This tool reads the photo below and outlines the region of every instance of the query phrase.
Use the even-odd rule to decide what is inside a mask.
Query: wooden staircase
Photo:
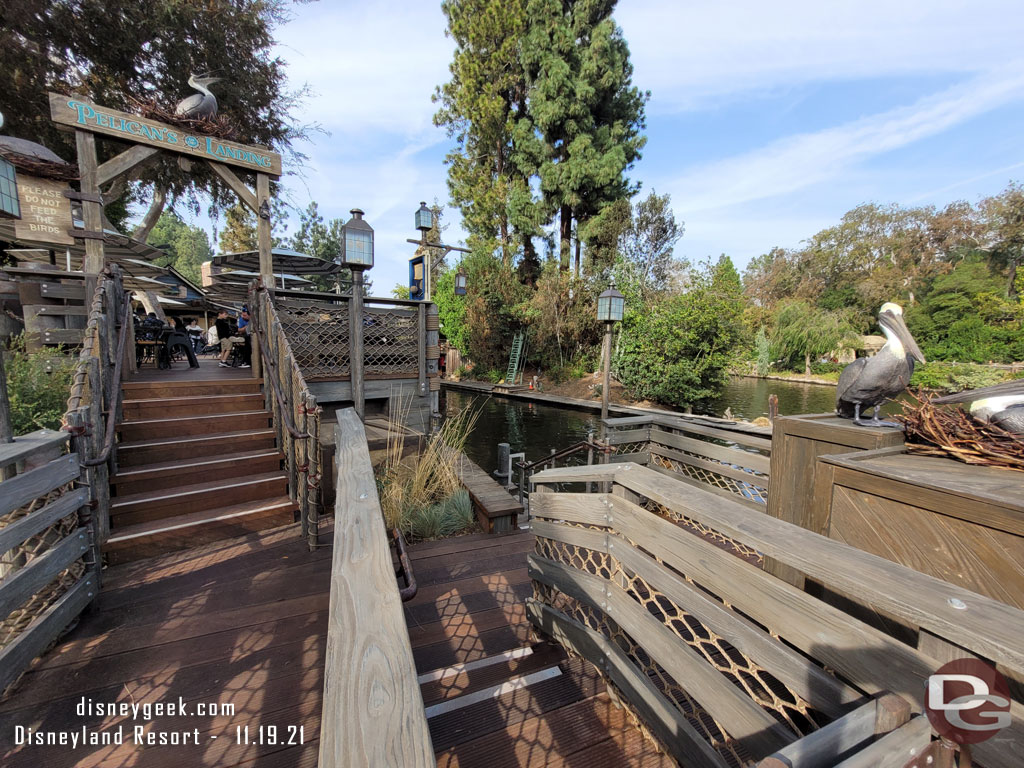
[[[104,549],[109,564],[121,563],[292,523],[298,506],[288,496],[287,473],[282,469],[284,456],[276,446],[271,414],[265,408],[260,379],[227,378],[197,381],[140,381],[123,383],[123,421],[119,424],[118,471],[111,479],[111,533]]]

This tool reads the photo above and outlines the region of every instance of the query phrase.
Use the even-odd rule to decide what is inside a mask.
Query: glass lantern
[[[341,265],[352,269],[363,270],[372,268],[374,259],[374,236],[372,227],[363,219],[364,212],[359,209],[351,209],[352,218],[343,226],[342,233]]]
[[[455,275],[454,290],[455,295],[462,296],[467,295],[467,276],[464,270],[460,268]]]
[[[624,309],[625,297],[614,287],[614,281],[612,281],[609,288],[600,294],[598,298],[597,318],[599,321],[608,323],[622,321],[624,314]]]
[[[427,207],[425,202],[421,202],[420,207],[415,214],[415,228],[423,232],[427,232],[433,228],[433,212]]]

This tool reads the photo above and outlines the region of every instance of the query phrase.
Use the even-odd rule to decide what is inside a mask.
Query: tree
[[[982,200],[981,208],[992,239],[992,256],[999,266],[1006,269],[1007,275],[1005,286],[1005,293],[1012,301],[1017,299],[1017,279],[1018,269],[1024,257],[1024,187],[1018,184],[1011,184],[1001,194]]]
[[[452,202],[460,209],[471,249],[492,252],[498,250],[506,267],[510,267],[520,244],[523,249],[524,281],[532,283],[540,267],[532,239],[546,220],[521,166],[530,164],[517,157],[515,130],[528,130],[526,81],[518,53],[527,27],[526,0],[445,0],[441,5],[449,23],[446,33],[456,44],[450,69],[452,79],[437,89],[433,99],[441,105],[434,119],[456,141],[456,148],[447,155],[448,181]]]
[[[653,189],[647,198],[634,205],[631,220],[620,241],[621,251],[625,259],[634,265],[642,297],[646,299],[668,288],[674,274],[678,271],[679,263],[673,259],[674,246],[683,235],[684,227],[676,222],[669,194],[659,196]]]
[[[851,312],[847,310],[825,311],[805,301],[796,300],[782,304],[776,314],[772,343],[775,358],[791,361],[795,358],[803,358],[804,374],[810,376],[812,359],[827,355],[844,346],[851,346],[857,342],[857,330]]]
[[[200,228],[186,223],[173,211],[165,211],[149,234],[148,243],[164,251],[167,255],[155,261],[159,266],[171,266],[188,279],[197,284],[201,284],[201,264],[211,259],[213,254],[206,232]]]
[[[239,202],[226,210],[225,215],[225,225],[220,234],[219,243],[219,249],[222,254],[246,252],[258,250],[258,241],[256,228],[255,217],[249,209]]]
[[[677,406],[704,408],[719,394],[726,381],[744,332],[742,320],[743,302],[735,272],[726,258],[713,267],[707,265],[693,272],[688,290],[665,298],[647,306],[628,305],[614,362],[617,377],[633,396]]]
[[[288,92],[283,60],[274,54],[274,29],[289,19],[286,0],[211,0],[199,4],[162,0],[140,3],[129,0],[27,0],[4,4],[0,24],[0,72],[4,72],[4,88],[0,90],[0,108],[7,120],[5,130],[13,135],[38,141],[69,160],[75,156],[73,135],[60,132],[50,119],[47,91],[77,94],[112,108],[134,113],[139,102],[154,102],[171,111],[178,100],[194,92],[186,83],[191,73],[211,72],[224,75],[225,81],[214,88],[222,114],[230,120],[240,142],[266,145],[302,161],[291,145],[306,134],[294,113],[305,91]],[[105,200],[132,194],[139,199],[151,197],[142,190],[156,190],[153,196],[162,208],[163,192],[172,200],[183,197],[198,209],[197,188],[210,194],[216,206],[230,205],[236,197],[205,164],[194,164],[191,174],[180,169],[175,153],[165,153],[138,174],[141,186],[105,190]],[[106,141],[101,144],[101,161],[124,148]]]
[[[537,164],[528,170],[538,175],[545,202],[559,214],[559,249],[561,270],[568,270],[574,222],[584,222],[598,214],[606,204],[631,196],[636,189],[624,175],[639,157],[644,143],[644,105],[649,95],[632,86],[632,70],[627,43],[612,16],[615,0],[529,0],[527,7],[529,26],[519,54],[527,79],[530,130],[519,130],[523,156]],[[580,242],[577,235],[575,274],[580,273]]]

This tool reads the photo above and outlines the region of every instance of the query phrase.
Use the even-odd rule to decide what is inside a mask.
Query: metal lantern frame
[[[468,275],[461,266],[455,274],[454,283],[454,294],[458,296],[463,296],[467,294]]]
[[[597,305],[597,319],[602,322],[609,323],[622,321],[624,314],[625,296],[615,288],[614,280],[612,281],[609,288],[599,295]]]
[[[427,206],[425,201],[421,201],[419,209],[414,213],[415,228],[422,232],[429,232],[433,227],[433,212]]]
[[[361,209],[355,208],[350,211],[352,217],[342,228],[340,263],[344,267],[360,271],[372,268],[374,263],[374,230],[363,218],[364,213]]]

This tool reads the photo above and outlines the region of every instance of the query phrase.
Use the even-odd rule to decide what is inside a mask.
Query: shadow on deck
[[[107,569],[100,598],[81,618],[80,624],[31,668],[0,707],[1,763],[7,768],[45,765],[50,767],[229,766],[315,766],[317,758],[331,563],[329,546],[310,554],[301,540],[297,524]],[[14,746],[17,725],[43,735],[64,731],[81,739],[83,731],[116,733],[123,726],[124,745]],[[184,703],[187,714],[155,717],[151,720],[79,710],[84,699],[85,705]],[[137,725],[147,733],[188,734],[188,744],[140,746],[133,741]],[[199,715],[200,705],[233,705],[235,714]],[[304,744],[289,745],[290,727],[303,728]],[[248,726],[249,744],[238,743],[236,727]],[[268,726],[276,726],[276,743],[259,743],[261,724],[264,742],[271,741]]]
[[[31,668],[0,707],[3,763],[6,768],[93,766],[116,767],[242,766],[251,768],[315,766],[317,760],[330,585],[331,547],[308,553],[294,525],[107,569],[100,599],[72,632]],[[526,553],[533,548],[533,534],[517,533],[501,536],[478,535],[421,544],[410,549],[421,590],[404,609],[439,766],[670,766],[611,701],[592,667],[547,644],[532,645],[522,603],[532,590],[526,571]],[[43,735],[67,731],[68,738],[123,729],[124,745],[14,745],[17,725]],[[95,705],[154,705],[184,703],[187,713],[142,718],[96,711]],[[135,744],[136,725],[149,734],[188,734],[185,745]],[[200,715],[199,706],[234,706],[234,714]],[[290,727],[302,728],[303,744],[289,745]],[[278,743],[259,744],[261,726],[265,743],[274,725]],[[238,729],[247,726],[250,744],[238,743]]]

